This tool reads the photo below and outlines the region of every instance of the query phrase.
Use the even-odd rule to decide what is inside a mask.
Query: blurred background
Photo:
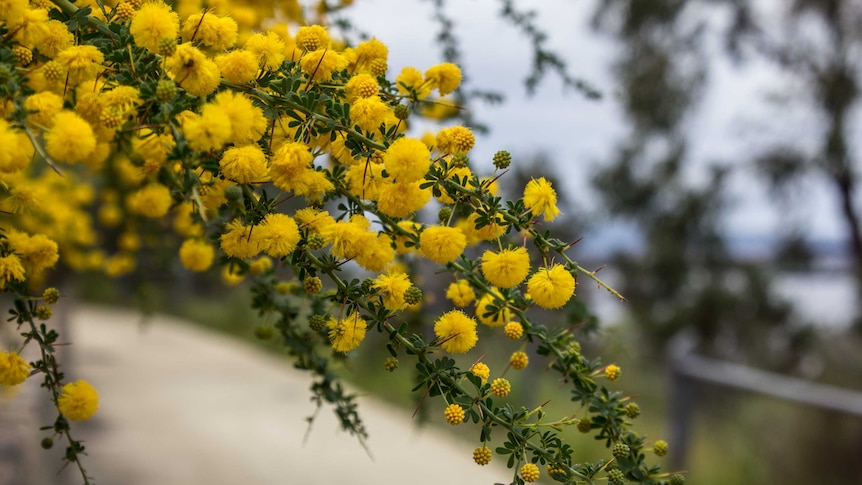
[[[461,0],[362,0],[331,15],[330,22],[355,42],[371,32],[390,48],[389,75],[411,65],[422,71],[446,59],[461,64],[466,78],[457,99],[465,108],[446,124],[465,122],[481,133],[469,161],[479,175],[492,172],[492,154],[505,149],[513,154],[512,170],[499,181],[508,196],[518,198],[530,177],[542,175],[554,181],[565,217],[549,227],[564,239],[584,238],[569,254],[584,267],[605,267],[599,275],[628,298],[625,304],[583,280],[565,322],[545,321],[550,325],[578,323],[585,354],[623,367],[619,388],[636,394],[642,413],[635,428],[655,439],[668,439],[673,453],[662,463],[671,470],[687,470],[689,484],[749,483],[822,484],[857,483],[862,475],[862,320],[858,306],[862,277],[862,234],[858,182],[860,147],[859,102],[862,3],[854,0]],[[267,323],[250,311],[248,291],[223,288],[216,275],[191,275],[181,270],[173,255],[154,252],[141,271],[117,285],[93,274],[73,289],[80,299],[113,304],[133,302],[136,308],[177,315],[279,354],[279,343],[255,339],[255,329]],[[411,369],[385,374],[377,341],[364,343],[342,373],[356,387],[413,411],[420,396],[411,394]],[[570,414],[568,395],[535,363],[513,378],[514,401],[536,406],[547,401],[550,414]],[[570,431],[577,455],[594,460],[602,456],[595,442]],[[502,368],[513,349],[502,337],[485,361]],[[415,121],[410,130],[417,136],[440,125]],[[442,286],[430,269],[422,274],[428,284]],[[419,332],[423,323],[419,314],[410,317]]]

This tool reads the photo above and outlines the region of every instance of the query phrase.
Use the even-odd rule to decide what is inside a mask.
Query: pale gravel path
[[[473,445],[455,440],[439,430],[414,427],[409,413],[368,397],[360,399],[360,410],[371,436],[369,445],[375,458],[372,462],[354,438],[340,431],[329,408],[322,409],[306,444],[301,443],[307,426],[303,418],[315,409],[309,399],[309,377],[292,369],[286,360],[260,352],[253,347],[167,317],[158,317],[141,327],[134,312],[83,306],[73,309],[69,327],[74,369],[68,379],[86,378],[99,390],[101,409],[92,422],[78,428],[78,435],[85,440],[90,456],[84,459],[99,485],[310,484],[488,484],[511,481],[511,473],[502,466],[479,467],[471,461]]]

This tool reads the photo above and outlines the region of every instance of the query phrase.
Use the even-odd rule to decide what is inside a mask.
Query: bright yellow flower
[[[345,62],[338,53],[327,49],[325,50],[318,50],[305,55],[301,60],[300,64],[302,71],[309,76],[311,80],[320,82],[330,80],[334,71],[344,67]]]
[[[29,376],[31,372],[31,366],[13,350],[11,353],[0,352],[0,385],[13,386],[23,383]]]
[[[446,297],[452,301],[455,306],[464,307],[470,304],[475,298],[475,292],[466,279],[461,279],[450,284],[446,292]]]
[[[266,157],[262,150],[256,145],[246,145],[226,149],[219,163],[220,168],[224,176],[228,179],[241,184],[245,184],[263,181],[268,174],[268,170]]]
[[[28,122],[38,124],[46,128],[50,128],[55,115],[62,111],[63,105],[63,98],[55,93],[48,91],[35,93],[27,98],[24,103],[24,107],[28,112],[27,118]],[[3,146],[12,146],[7,144]]]
[[[209,95],[217,89],[221,77],[217,65],[202,52],[190,44],[180,44],[173,55],[166,60],[166,68],[176,83],[192,95],[201,97]]]
[[[450,63],[442,63],[428,69],[425,74],[425,78],[430,81],[432,86],[437,88],[442,97],[454,91],[461,84],[462,74],[460,68],[454,64]]]
[[[96,147],[96,139],[91,126],[83,119],[75,113],[68,111],[61,111],[54,116],[51,129],[44,135],[46,152],[54,159],[59,162],[71,163],[80,162],[92,154]]]
[[[392,240],[390,236],[384,233],[378,234],[374,244],[366,251],[357,256],[356,261],[363,268],[370,271],[381,271],[395,259],[395,251],[392,245]]]
[[[444,350],[450,353],[464,353],[473,348],[478,340],[478,335],[476,329],[476,321],[457,309],[444,314],[435,322],[434,329],[435,335],[442,341],[441,346]]]
[[[381,189],[385,182],[382,174],[383,170],[383,165],[370,162],[365,162],[353,165],[349,168],[346,177],[351,194],[363,199],[375,201],[379,198]]]
[[[402,218],[414,213],[426,205],[431,197],[431,188],[422,189],[420,186],[423,182],[417,181],[416,182],[400,183],[384,183],[381,188],[378,200],[378,208],[382,213],[394,218]]]
[[[430,151],[421,140],[404,137],[398,139],[390,145],[384,154],[383,160],[387,173],[397,182],[414,182],[424,179],[430,167]]]
[[[33,147],[29,139],[25,133],[15,130],[4,120],[0,118],[0,146],[4,147],[0,152],[0,172],[8,174],[16,172],[26,167],[32,159]]]
[[[424,230],[420,236],[420,250],[425,257],[439,264],[447,264],[454,261],[462,254],[466,246],[466,239],[463,233],[457,228],[442,226],[432,226]]]
[[[60,52],[74,44],[74,36],[63,22],[53,19],[49,19],[45,24],[45,35],[37,41],[34,47],[42,54],[52,59],[56,57]]]
[[[528,291],[532,300],[538,305],[543,308],[550,309],[556,309],[561,307],[566,304],[573,295],[576,287],[576,281],[571,272],[561,265],[555,264],[549,268],[545,267],[541,267],[528,281]]]
[[[436,145],[439,150],[445,153],[458,154],[465,154],[470,151],[475,143],[475,138],[471,131],[467,128],[462,126],[452,126],[454,127],[445,128],[439,131],[436,138]]]
[[[296,44],[301,48],[308,51],[315,51],[319,49],[327,49],[330,45],[330,38],[325,27],[318,25],[313,25],[309,26],[304,26],[299,28],[296,35]]]
[[[79,380],[73,383],[68,383],[63,386],[61,394],[58,399],[57,403],[59,411],[69,420],[74,421],[81,421],[89,419],[95,414],[98,409],[98,394],[94,387],[84,380]]]
[[[526,185],[524,193],[524,203],[527,209],[529,209],[535,218],[540,214],[544,215],[544,220],[549,222],[556,218],[560,213],[556,205],[557,201],[557,195],[550,183],[543,177],[537,179],[533,179]]]
[[[345,319],[341,320],[331,317],[327,325],[329,329],[328,333],[333,349],[336,351],[345,353],[358,347],[365,338],[367,326],[366,322],[358,313],[354,312]]]
[[[370,97],[378,94],[379,90],[379,86],[375,78],[365,73],[361,73],[352,77],[345,85],[345,91],[350,102],[359,97]]]
[[[447,422],[452,425],[456,425],[460,424],[464,421],[465,417],[465,412],[463,408],[459,405],[455,403],[448,405],[444,412],[444,416]]]
[[[395,272],[388,274],[382,274],[375,279],[373,286],[381,295],[384,307],[389,310],[396,311],[403,309],[406,305],[404,299],[404,294],[412,285],[408,275],[402,272]]]
[[[190,147],[194,150],[204,152],[221,149],[230,139],[232,132],[231,122],[223,108],[212,104],[205,104],[201,110],[201,116],[195,115],[182,124],[182,128]]]
[[[285,59],[284,51],[285,49],[285,44],[277,34],[272,32],[267,32],[266,34],[258,33],[251,36],[246,42],[244,48],[248,51],[255,55],[260,67],[271,71],[279,68]]]
[[[224,232],[220,238],[220,244],[223,251],[229,256],[241,259],[251,258],[258,255],[262,249],[260,240],[261,232],[258,226],[247,227],[243,225],[239,219],[235,219],[226,225]]]
[[[170,191],[166,186],[156,183],[151,183],[138,190],[130,195],[128,202],[129,209],[134,212],[150,218],[160,218],[166,215],[172,204],[173,200]]]
[[[226,54],[220,55],[215,58],[216,65],[224,78],[233,83],[242,85],[250,82],[257,77],[259,70],[259,65],[256,56],[252,52],[245,50],[234,50]]]
[[[229,17],[220,17],[209,12],[202,12],[188,17],[183,24],[182,31],[182,35],[183,41],[190,42],[193,36],[194,42],[199,43],[215,51],[223,51],[234,46],[238,37],[238,26],[235,20]]]
[[[321,234],[327,242],[332,244],[331,252],[333,256],[339,259],[352,259],[364,253],[374,244],[377,237],[375,233],[368,231],[370,225],[370,221],[362,215],[353,215],[349,222],[339,221],[323,229]]]
[[[163,38],[176,39],[179,31],[179,17],[169,6],[159,1],[153,1],[144,4],[139,8],[133,17],[129,30],[136,44],[149,50],[154,53],[159,53],[159,45]]]
[[[481,362],[476,362],[470,369],[471,373],[475,375],[480,378],[483,384],[487,382],[490,374],[490,370],[488,366]]]
[[[202,272],[208,270],[214,261],[215,253],[214,249],[210,243],[197,239],[187,239],[181,246],[179,250],[180,261],[185,268],[195,272]]]
[[[380,59],[381,60],[386,61],[388,57],[388,48],[384,43],[373,37],[372,38],[357,45],[355,49],[358,62],[364,65],[370,65],[372,61]]]
[[[254,143],[260,139],[266,129],[268,124],[262,110],[253,104],[250,98],[244,94],[230,91],[223,91],[215,96],[213,104],[222,108],[230,121],[231,127],[231,136],[229,141],[238,144]]]
[[[486,279],[492,284],[501,288],[510,288],[519,284],[528,276],[530,269],[529,255],[527,251],[524,247],[520,247],[513,249],[507,249],[497,253],[490,251],[485,251],[482,257],[481,269]]]
[[[255,229],[261,233],[259,236],[263,248],[270,256],[278,258],[288,256],[293,253],[300,239],[300,234],[295,220],[286,214],[276,213],[271,213],[265,217],[262,224]]]
[[[382,102],[379,96],[373,96],[366,98],[360,98],[354,101],[350,108],[350,113],[351,123],[359,126],[361,130],[368,132],[376,133],[379,127],[384,121],[390,109],[386,104]]]

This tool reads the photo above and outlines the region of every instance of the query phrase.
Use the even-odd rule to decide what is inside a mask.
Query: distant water
[[[773,278],[773,290],[776,295],[786,298],[793,306],[803,321],[825,329],[841,330],[849,327],[858,310],[858,305],[855,279],[850,273],[839,271],[817,271],[808,273],[794,272],[782,272]],[[613,324],[625,317],[626,304],[620,302],[607,292],[597,290],[589,283],[589,279],[582,276],[578,279],[580,287],[591,286],[584,291],[592,310],[604,324]],[[599,273],[603,280],[613,287],[618,288],[623,277],[618,271],[608,268]]]

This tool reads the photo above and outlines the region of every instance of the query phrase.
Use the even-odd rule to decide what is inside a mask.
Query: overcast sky
[[[462,0],[449,2],[471,86],[502,91],[507,99],[501,106],[477,106],[477,116],[491,127],[491,135],[479,139],[471,158],[479,169],[491,170],[490,158],[498,149],[506,149],[518,157],[545,151],[557,165],[576,204],[593,210],[588,181],[595,166],[609,160],[616,142],[627,134],[622,111],[614,95],[614,79],[609,70],[617,49],[613,39],[593,32],[588,23],[595,6],[595,0],[520,0],[516,3],[537,10],[539,23],[550,33],[549,46],[566,59],[573,74],[600,88],[606,94],[601,101],[591,101],[571,91],[564,95],[560,82],[551,75],[543,82],[537,94],[527,98],[522,82],[529,73],[530,48],[526,40],[511,25],[500,19],[498,0]],[[692,181],[701,180],[706,162],[724,161],[738,165],[731,188],[734,207],[726,220],[728,234],[759,237],[774,234],[778,225],[777,207],[767,203],[768,195],[751,170],[741,163],[767,139],[786,137],[812,141],[819,125],[805,109],[780,108],[765,101],[769,97],[792,95],[793,85],[779,82],[783,90],[775,91],[780,72],[765,64],[748,65],[744,70],[722,61],[713,61],[705,97],[688,127],[692,143],[690,159],[698,162],[689,173]],[[393,77],[407,64],[423,70],[441,61],[440,50],[434,39],[438,27],[432,20],[433,9],[430,0],[358,0],[348,14],[357,26],[386,43],[390,50],[389,73]],[[838,217],[836,198],[823,181],[815,181],[802,188],[809,202],[797,216],[810,235],[819,239],[842,237],[844,229]]]

